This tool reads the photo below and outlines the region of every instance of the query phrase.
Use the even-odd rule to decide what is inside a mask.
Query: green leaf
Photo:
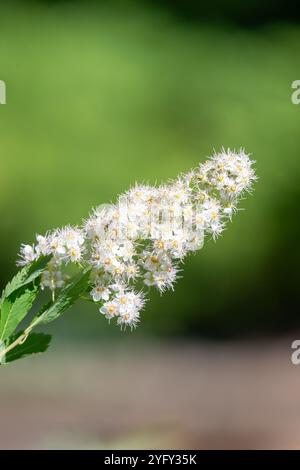
[[[55,302],[51,304],[48,308],[43,307],[42,312],[39,312],[36,324],[46,324],[53,321],[57,318],[74,303],[79,297],[82,294],[87,290],[89,281],[90,273],[90,269],[82,274],[82,273],[75,278],[68,286],[61,290]]]
[[[48,348],[51,341],[51,335],[46,334],[42,333],[31,333],[28,337],[24,343],[17,346],[6,354],[5,363],[8,363],[24,357],[33,354],[45,352]],[[17,335],[13,335],[10,339],[10,343],[11,343],[20,336],[22,332]]]
[[[0,305],[3,303],[4,299],[11,295],[15,291],[29,284],[41,275],[50,259],[50,256],[43,256],[29,265],[26,266],[19,271],[6,286],[3,291],[0,303]]]
[[[18,325],[23,319],[26,315],[32,306],[37,296],[39,291],[38,287],[31,284],[31,286],[25,286],[19,289],[11,294],[3,300],[1,308],[0,329],[0,341],[5,341],[15,330]]]

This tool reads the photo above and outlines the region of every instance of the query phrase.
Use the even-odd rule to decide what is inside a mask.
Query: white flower
[[[176,267],[172,266],[164,266],[163,269],[155,271],[149,271],[145,273],[144,277],[144,281],[145,285],[150,286],[156,286],[161,293],[170,288],[173,289],[174,282],[175,282],[178,271]]]
[[[67,249],[69,249],[73,247],[79,247],[83,245],[84,243],[84,237],[81,230],[71,227],[65,227],[67,228],[63,229],[60,236],[61,236],[62,243],[66,245]]]
[[[252,167],[253,163],[243,150],[236,152],[223,150],[190,172],[179,176],[176,180],[159,186],[137,185],[119,197],[116,204],[100,205],[81,226],[68,226],[36,237],[36,246],[21,245],[19,264],[26,265],[43,255],[52,255],[48,267],[42,275],[41,287],[48,287],[52,290],[63,286],[65,282],[64,268],[69,262],[91,270],[90,282],[91,286],[90,295],[95,302],[104,302],[100,309],[101,313],[109,319],[117,317],[117,323],[122,327],[135,327],[139,320],[141,311],[145,302],[143,293],[134,291],[135,285],[142,280],[143,285],[156,287],[161,293],[173,287],[178,275],[180,265],[187,255],[202,248],[205,237],[216,239],[225,229],[225,225],[237,210],[238,201],[245,191],[250,191],[256,176]]]
[[[117,292],[125,292],[127,285],[119,279],[117,279],[116,282],[113,283],[109,285],[109,287],[112,291]]]
[[[127,291],[127,296],[131,305],[140,311],[140,310],[144,308],[145,302],[144,292],[139,292],[129,291],[128,293]]]
[[[43,255],[47,255],[50,253],[50,249],[48,237],[40,235],[35,236],[37,240],[37,244],[35,248],[36,252],[38,256]]]
[[[58,255],[64,255],[66,252],[66,250],[62,240],[61,240],[60,236],[55,233],[50,237],[49,243],[50,249],[53,254]]]
[[[117,302],[113,301],[108,301],[100,308],[100,312],[105,315],[106,318],[109,319],[113,318],[115,316],[119,315],[118,304]]]
[[[133,308],[131,310],[121,314],[118,318],[117,323],[119,325],[122,327],[130,326],[132,328],[136,328],[137,325],[140,320],[140,315],[138,310]]]
[[[110,270],[115,276],[119,276],[123,274],[125,270],[125,265],[120,262],[116,260],[115,260],[113,264],[111,269]]]
[[[121,257],[125,261],[131,260],[135,253],[134,245],[131,241],[127,241],[122,244],[122,245],[118,247],[117,251],[117,255]]]
[[[20,251],[20,255],[19,255],[21,259],[19,260],[18,261],[18,265],[23,266],[21,265],[26,265],[32,262],[36,259],[37,256],[34,249],[34,246],[23,244],[21,247]]]
[[[204,239],[204,235],[203,231],[199,231],[201,232],[195,232],[195,233],[190,235],[187,242],[187,250],[192,251],[196,251],[202,248],[203,247]]]
[[[138,266],[135,264],[130,264],[126,266],[125,271],[126,269],[126,274],[129,280],[130,279],[135,279],[140,274],[140,270]]]
[[[80,261],[82,257],[82,253],[80,247],[76,245],[73,245],[68,248],[67,254],[71,262],[76,262]]]
[[[110,291],[108,287],[98,285],[91,291],[91,295],[93,299],[96,302],[100,302],[98,301],[103,300],[107,301],[109,299],[110,295]]]

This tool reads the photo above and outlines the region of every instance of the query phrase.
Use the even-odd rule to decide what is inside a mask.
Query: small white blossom
[[[100,312],[105,315],[106,318],[109,319],[113,318],[115,316],[119,316],[118,303],[114,301],[108,301],[110,302],[105,302],[103,306],[100,308]]]
[[[50,249],[48,237],[47,236],[37,235],[36,237],[37,243],[35,249],[38,256],[43,255],[47,255],[50,253]]]
[[[132,327],[130,328],[135,328],[140,320],[140,316],[139,311],[135,308],[131,308],[133,309],[126,311],[128,312],[123,313],[118,317],[117,324],[121,326],[121,328],[128,326]]]
[[[67,250],[67,255],[69,258],[71,262],[76,262],[80,261],[82,257],[82,253],[80,247],[76,245],[71,245]]]
[[[54,254],[55,255],[62,256],[60,255],[65,255],[66,251],[66,249],[61,238],[58,234],[55,233],[51,236],[50,237],[49,242],[50,252]]]
[[[103,300],[107,301],[108,300],[110,296],[110,289],[104,286],[99,285],[95,287],[94,288],[91,292],[91,295],[93,299],[95,302],[100,302],[98,301]]]
[[[20,253],[20,260],[18,260],[18,265],[23,266],[21,265],[26,265],[34,261],[36,258],[37,257],[34,248],[34,246],[24,244],[21,246]]]
[[[80,247],[83,245],[85,240],[82,231],[76,228],[70,227],[65,227],[67,228],[63,229],[60,235],[62,241],[68,249],[69,249],[73,247]]]

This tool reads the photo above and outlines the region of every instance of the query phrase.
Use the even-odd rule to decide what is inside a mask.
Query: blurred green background
[[[297,312],[298,294],[299,247],[300,107],[291,103],[291,83],[300,77],[300,28],[296,21],[291,24],[287,8],[281,22],[276,7],[268,9],[269,2],[255,2],[242,6],[235,2],[227,2],[227,9],[206,7],[182,8],[181,2],[2,2],[0,22],[0,78],[7,84],[7,104],[0,107],[0,216],[1,224],[0,279],[2,287],[16,270],[15,263],[20,242],[32,243],[35,233],[69,223],[79,223],[96,204],[112,201],[136,181],[161,181],[194,167],[221,146],[246,149],[254,157],[259,178],[254,194],[242,203],[246,210],[240,211],[218,242],[209,241],[202,251],[185,262],[183,278],[179,280],[176,289],[162,297],[152,291],[141,324],[134,335],[137,341],[144,337],[174,336],[231,337],[278,332],[300,325]],[[92,305],[80,304],[48,329],[70,339],[128,338],[131,332],[122,333],[103,318]],[[262,13],[260,22],[257,11]]]

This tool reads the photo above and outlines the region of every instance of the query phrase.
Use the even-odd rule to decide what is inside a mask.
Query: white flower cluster
[[[51,255],[51,260],[42,277],[42,287],[49,287],[53,292],[64,285],[68,278],[63,273],[63,267],[71,262],[83,267],[91,267],[91,297],[99,306],[99,310],[108,320],[116,317],[118,325],[134,327],[138,323],[140,312],[145,302],[142,285],[155,286],[160,292],[173,287],[178,273],[180,264],[186,255],[202,247],[205,235],[209,234],[215,239],[224,229],[225,223],[236,210],[238,200],[243,192],[251,189],[252,182],[256,179],[251,160],[242,150],[237,153],[224,150],[187,174],[180,175],[175,181],[156,187],[145,185],[137,185],[121,196],[116,204],[99,206],[84,223],[82,227],[68,227],[48,233],[44,236],[38,235],[35,246],[22,245],[20,265],[28,264],[42,255]]]

